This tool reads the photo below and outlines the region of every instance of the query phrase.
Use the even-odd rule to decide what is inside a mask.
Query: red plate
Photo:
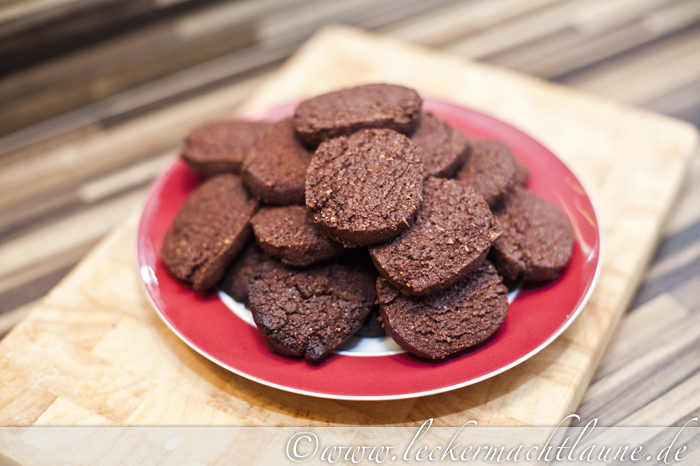
[[[556,282],[543,287],[523,289],[509,308],[505,323],[492,337],[476,347],[440,362],[422,360],[405,353],[385,356],[362,357],[334,354],[318,365],[280,356],[269,350],[261,334],[230,311],[216,295],[204,296],[196,294],[169,276],[159,258],[160,249],[166,232],[187,196],[199,183],[199,179],[180,159],[154,183],[142,214],[137,241],[138,264],[146,290],[157,312],[167,325],[188,345],[215,363],[246,378],[287,391],[325,398],[367,400],[410,398],[447,391],[475,383],[507,370],[537,353],[563,332],[583,308],[596,282],[600,267],[601,238],[594,208],[582,185],[567,167],[545,147],[522,132],[485,114],[451,104],[426,98],[422,108],[443,118],[470,138],[488,138],[501,140],[510,146],[515,156],[526,164],[531,173],[527,187],[565,212],[574,227],[576,239],[571,260],[562,277]],[[271,110],[267,119],[275,121],[293,114],[295,103]]]

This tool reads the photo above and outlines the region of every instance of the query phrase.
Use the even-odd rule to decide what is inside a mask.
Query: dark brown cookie
[[[406,351],[423,358],[440,359],[482,342],[496,331],[502,324],[506,316],[508,304],[507,291],[495,269],[489,261],[485,261],[479,269],[447,289],[430,295],[418,297],[404,295],[381,278],[377,279],[377,291],[381,314],[386,332]]]
[[[191,285],[192,289],[199,291],[207,289],[215,284],[223,275],[230,264],[244,247],[251,235],[250,219],[258,207],[258,202],[249,195],[238,176],[230,174],[225,174],[206,181],[193,192],[182,207],[165,237],[161,255],[162,261],[173,276]]]
[[[489,256],[500,273],[508,278],[513,279],[522,274],[523,278],[530,281],[544,281],[558,278],[570,259],[574,241],[574,231],[567,217],[550,203],[537,197],[524,188],[517,187],[514,191],[494,213],[503,231],[503,235],[496,241]]]
[[[255,323],[273,349],[284,355],[303,356],[308,361],[317,361],[325,357],[359,329],[374,305],[376,297],[376,271],[352,261],[339,261],[329,264],[302,269],[288,268],[273,258],[260,266],[249,285],[249,300]]]
[[[529,171],[526,165],[517,159],[514,159],[515,163],[515,172],[514,181],[515,185],[521,186],[525,186],[529,177]]]
[[[457,173],[456,177],[471,187],[485,198],[490,207],[496,207],[509,194],[515,185],[516,167],[515,160],[508,146],[499,141],[479,140],[470,142],[470,152],[468,160]]]
[[[338,137],[322,143],[315,153],[308,170],[306,185],[306,205],[313,214],[315,222],[321,225],[326,234],[349,247],[373,244],[389,240],[408,228],[422,201],[423,168],[417,148],[407,137],[390,130],[362,130],[348,137]]]
[[[360,328],[355,335],[360,337],[367,338],[375,338],[382,337],[386,335],[386,333],[382,325],[380,318],[379,308],[375,306],[368,317]]]
[[[219,288],[237,301],[248,305],[248,285],[250,280],[254,275],[257,269],[269,256],[264,252],[252,241],[244,250],[238,258],[228,270],[219,283]]]
[[[421,118],[421,122],[410,138],[421,152],[421,157],[424,167],[424,174],[426,178],[430,176],[445,178],[453,176],[463,163],[465,155],[469,148],[468,142],[462,133],[453,129],[444,121],[429,113],[423,112]]]
[[[229,172],[239,174],[245,157],[252,149],[258,138],[271,125],[268,123],[230,120],[207,124],[192,131],[184,141],[181,156],[193,171],[205,177],[213,176]]]
[[[391,129],[409,135],[418,125],[420,118],[421,98],[414,90],[400,86],[385,84],[370,84],[337,91],[315,97],[302,102],[296,109],[294,117],[295,128],[301,141],[310,146],[314,147],[323,141],[342,135],[348,135],[362,129],[379,128]]]
[[[464,184],[454,180],[431,178],[424,185],[424,200],[413,227],[387,243],[370,247],[370,254],[381,275],[390,283],[405,293],[413,295],[426,295],[450,286],[478,268],[484,260],[491,246],[502,233],[483,198]]]
[[[312,214],[303,206],[263,207],[251,220],[255,236],[261,248],[271,255],[280,259],[283,264],[301,267],[338,256],[343,252],[343,246],[327,237],[320,231],[320,227],[314,223]]]
[[[261,135],[254,147],[244,161],[242,174],[243,180],[254,196],[268,203],[285,205],[292,204],[304,204],[304,185],[307,168],[313,154],[300,144],[295,137],[291,117],[273,125]]]

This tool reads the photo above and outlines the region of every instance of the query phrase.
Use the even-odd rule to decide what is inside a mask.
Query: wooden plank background
[[[183,135],[196,124],[235,111],[242,100],[311,33],[328,22],[347,23],[539,76],[700,124],[700,3],[694,0],[602,0],[339,1],[277,0],[222,2],[125,2],[119,22],[112,1],[57,0],[50,2],[2,2],[0,12],[0,62],[8,65],[0,70],[0,256],[0,334],[6,334],[50,288],[54,286],[91,247],[141,200],[148,183],[166,166]],[[583,418],[598,417],[607,424],[681,424],[700,411],[700,206],[700,160],[695,157],[683,194],[668,221],[661,244],[630,310],[579,409]],[[26,38],[38,31],[57,42],[52,50],[34,54],[32,60],[9,59],[26,54]],[[104,15],[105,32],[87,30],[69,20],[79,17],[94,18]],[[129,28],[109,30],[107,24],[134,24]]]

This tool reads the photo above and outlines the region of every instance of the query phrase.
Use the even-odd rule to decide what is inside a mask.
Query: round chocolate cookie
[[[414,90],[401,86],[385,84],[370,84],[333,92],[315,97],[302,102],[295,111],[294,122],[298,136],[303,143],[313,147],[326,140],[343,135],[348,135],[362,129],[379,128],[391,129],[409,135],[418,125],[420,118],[421,98]]]
[[[546,201],[537,197],[524,188],[517,187],[514,191],[494,213],[504,232],[494,245],[489,256],[500,273],[511,280],[522,274],[524,279],[530,281],[544,281],[558,278],[566,266],[571,256],[574,240],[574,231],[566,215]]]
[[[202,176],[207,177],[229,172],[239,174],[245,157],[253,147],[259,136],[270,127],[270,123],[229,120],[207,124],[192,131],[184,141],[181,156],[190,167],[194,171]]]
[[[261,135],[254,147],[244,161],[242,174],[243,180],[254,196],[268,203],[285,205],[292,204],[304,204],[304,186],[307,168],[312,155],[295,137],[292,120],[288,118],[273,125]]]
[[[249,303],[256,325],[272,348],[283,355],[302,356],[308,361],[317,361],[327,356],[359,329],[374,305],[376,297],[375,279],[377,275],[373,269],[353,261],[342,260],[329,264],[302,269],[288,267],[273,259],[269,259],[258,268],[255,276],[249,283]]]
[[[250,280],[254,275],[257,269],[269,256],[264,252],[252,241],[244,250],[238,258],[228,270],[219,283],[219,288],[237,301],[248,305],[248,285]]]
[[[506,316],[508,304],[507,291],[494,267],[489,261],[485,261],[479,269],[445,290],[426,296],[417,297],[404,295],[380,277],[377,281],[377,291],[381,315],[386,332],[405,350],[419,357],[435,359],[441,359],[481,342],[493,334],[502,324]]]
[[[349,247],[373,244],[386,241],[396,236],[409,227],[422,201],[423,168],[418,149],[407,137],[390,130],[362,130],[348,137],[338,137],[322,143],[315,153],[308,170],[306,182],[306,205],[313,214],[315,222],[321,225],[327,235]]]
[[[238,176],[230,174],[225,174],[206,181],[191,194],[182,207],[165,237],[161,254],[161,259],[171,274],[180,280],[190,284],[193,289],[198,291],[207,289],[215,284],[223,275],[230,264],[244,247],[251,235],[250,219],[258,207],[258,202],[249,195]]]
[[[368,317],[360,328],[355,335],[360,337],[367,338],[375,338],[382,337],[386,335],[386,333],[382,325],[380,318],[379,308],[375,306]]]
[[[471,187],[485,198],[490,207],[496,207],[509,194],[515,185],[516,167],[515,160],[508,146],[499,141],[479,140],[470,142],[470,152],[469,159],[457,173],[456,177]]]
[[[483,198],[465,185],[455,180],[431,178],[424,183],[424,200],[413,227],[387,243],[369,247],[371,256],[382,277],[405,293],[413,295],[426,295],[450,286],[478,268],[485,259],[489,249],[502,233]]]
[[[424,174],[426,178],[430,176],[445,178],[452,177],[462,164],[469,147],[467,140],[461,132],[454,130],[444,121],[429,113],[424,112],[421,117],[421,121],[418,127],[409,139],[417,146],[421,153],[421,157],[424,167]]]
[[[301,267],[338,256],[343,252],[343,246],[324,235],[313,221],[313,215],[303,206],[263,207],[251,220],[255,236],[261,248],[271,255],[280,259],[284,264]]]

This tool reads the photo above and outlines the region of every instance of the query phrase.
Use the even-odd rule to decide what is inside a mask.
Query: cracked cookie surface
[[[248,305],[248,286],[250,279],[254,276],[257,269],[269,256],[265,252],[260,249],[258,245],[252,241],[243,251],[233,264],[229,268],[219,283],[219,288],[238,302]]]
[[[517,187],[513,193],[493,212],[503,231],[503,235],[496,241],[489,256],[500,273],[511,280],[521,275],[527,281],[545,281],[557,279],[568,264],[572,251],[575,237],[573,229],[566,215],[544,199],[539,198],[524,188]]]
[[[161,259],[170,273],[178,279],[189,284],[195,292],[208,289],[221,278],[230,264],[245,246],[251,235],[250,219],[258,207],[258,202],[249,195],[238,176],[230,174],[224,174],[207,180],[190,195],[183,205],[165,237],[161,253]]]
[[[256,325],[272,348],[281,354],[302,357],[311,362],[319,361],[344,342],[360,328],[374,306],[376,295],[375,281],[377,274],[368,262],[344,258],[330,264],[318,265],[302,269],[291,268],[274,259],[269,259],[260,266],[249,285],[249,303]]]
[[[369,245],[389,240],[409,228],[422,201],[423,181],[423,167],[417,147],[405,136],[390,130],[362,130],[348,137],[339,137],[322,143],[315,153],[308,170],[306,182],[306,205],[313,214],[315,222],[319,224],[327,235],[349,247]]]
[[[308,265],[338,256],[345,250],[342,245],[330,239],[321,232],[319,226],[314,223],[312,214],[303,206],[284,206],[282,207],[262,207],[251,220],[255,236],[262,249],[285,264],[300,267]]]
[[[202,176],[209,177],[229,172],[236,174],[240,174],[245,156],[252,150],[260,135],[270,128],[271,124],[262,122],[230,120],[210,123],[197,128],[188,134],[182,148],[181,157],[193,170]]]
[[[431,176],[435,177],[446,178],[452,177],[462,165],[468,153],[469,147],[467,140],[461,132],[453,129],[444,121],[429,113],[424,112],[421,117],[420,124],[410,138],[413,143],[419,148],[424,168],[424,176],[427,178]]]
[[[284,205],[304,203],[304,194],[306,173],[312,154],[295,138],[291,117],[270,126],[259,138],[254,147],[245,159],[243,165],[242,178],[248,188],[255,197],[267,203]]]
[[[295,109],[294,122],[296,132],[302,142],[313,147],[326,140],[343,135],[348,135],[362,129],[379,128],[391,129],[406,134],[412,133],[420,121],[422,100],[416,91],[402,86],[385,84],[368,84],[324,94],[304,101]]]
[[[523,174],[518,175],[516,161],[509,147],[500,141],[484,140],[470,141],[470,149],[468,159],[464,165],[456,174],[456,178],[469,186],[485,198],[490,207],[497,207],[511,192],[516,184],[517,176],[523,176]]]
[[[414,295],[425,295],[448,287],[478,268],[485,259],[489,249],[501,234],[501,230],[483,198],[467,186],[455,180],[431,178],[424,183],[424,199],[413,226],[391,241],[369,248],[372,260],[382,276],[404,293]]]
[[[492,264],[485,260],[479,269],[445,290],[430,295],[417,297],[404,295],[382,278],[377,279],[377,291],[381,315],[386,332],[405,350],[419,357],[434,359],[441,359],[482,342],[496,331],[505,320],[508,305],[507,290]]]

